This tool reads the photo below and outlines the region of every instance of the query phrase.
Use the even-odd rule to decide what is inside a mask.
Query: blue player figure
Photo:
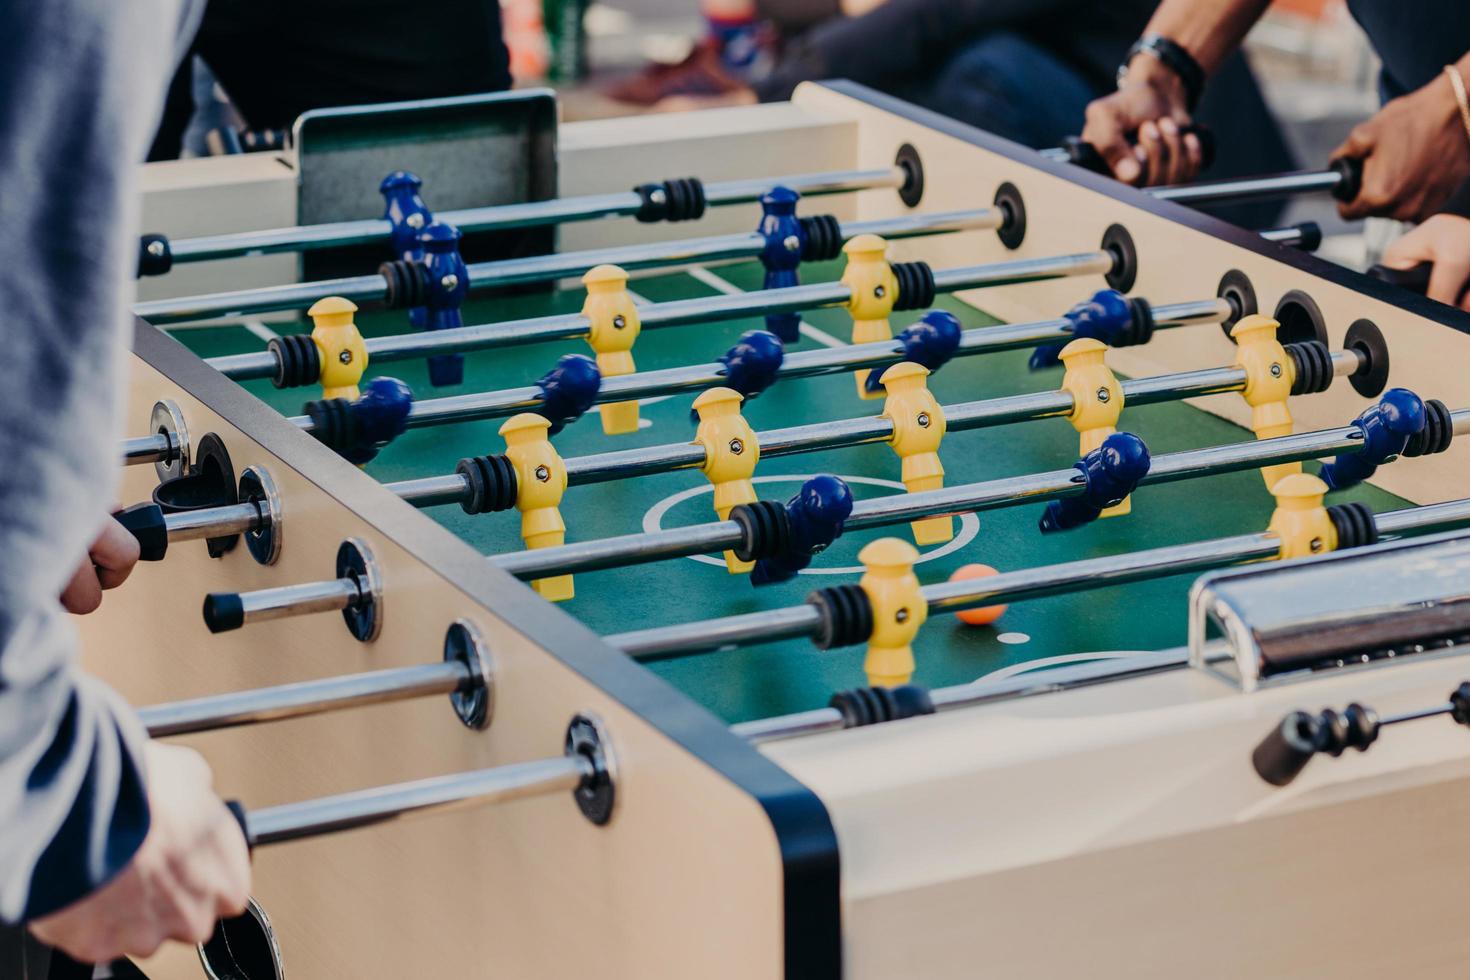
[[[763,289],[773,289],[799,285],[798,269],[803,259],[806,243],[806,232],[795,213],[800,196],[796,191],[778,185],[760,198],[762,217],[757,230],[766,240],[759,257],[765,269]],[[766,314],[766,328],[785,344],[799,341],[800,314],[792,312]]]
[[[752,584],[759,586],[788,580],[810,565],[812,558],[830,546],[841,534],[854,502],[850,489],[844,481],[834,476],[819,475],[805,481],[798,492],[784,505],[789,534],[781,553],[758,560],[751,574]]]
[[[1402,454],[1409,440],[1424,428],[1426,420],[1426,408],[1421,398],[1413,392],[1402,388],[1393,388],[1384,393],[1378,404],[1369,407],[1353,423],[1363,435],[1363,445],[1357,452],[1340,454],[1330,463],[1324,464],[1319,475],[1330,490],[1347,489],[1372,477],[1378,466],[1391,461]]]
[[[425,273],[424,329],[431,331],[457,328],[463,325],[461,307],[469,288],[468,270],[459,253],[460,232],[454,226],[441,222],[433,222],[420,234],[419,239],[423,252],[422,262]],[[458,385],[463,381],[463,354],[434,355],[428,359],[430,382],[435,386]]]
[[[379,190],[385,201],[384,217],[391,225],[389,240],[393,254],[403,261],[416,264],[429,262],[427,231],[436,225],[431,211],[420,195],[423,180],[409,171],[395,171],[383,179]],[[460,326],[459,307],[468,288],[468,278],[457,250],[459,233],[448,225],[436,223],[453,231],[453,259],[441,258],[434,263],[441,271],[430,270],[428,304],[411,307],[408,311],[410,326],[416,330],[441,329],[451,325]],[[435,386],[457,385],[463,381],[463,356],[450,354],[431,357],[428,363],[431,384]],[[455,277],[456,287],[446,290],[441,286],[445,272]],[[438,248],[437,254],[447,254],[448,248]],[[438,232],[435,240],[443,242],[442,233]],[[439,294],[436,314],[435,292]]]
[[[1073,480],[1085,485],[1085,493],[1080,495],[1050,502],[1038,524],[1042,534],[1068,530],[1096,520],[1104,510],[1119,504],[1134,491],[1139,481],[1150,471],[1150,455],[1143,441],[1131,433],[1119,432],[1108,436],[1100,447],[1090,452],[1074,465],[1081,475]]]

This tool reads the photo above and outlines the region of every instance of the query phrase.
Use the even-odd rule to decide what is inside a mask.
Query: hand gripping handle
[[[1076,136],[1065,138],[1062,147],[1070,164],[1104,175],[1111,175],[1111,169],[1097,149],[1091,144]],[[1202,162],[1202,169],[1208,168],[1213,164],[1216,154],[1216,142],[1213,132],[1205,126],[1192,124],[1181,127],[1181,135],[1194,135],[1200,141]],[[1129,139],[1130,143],[1136,143],[1136,135],[1130,134]]]

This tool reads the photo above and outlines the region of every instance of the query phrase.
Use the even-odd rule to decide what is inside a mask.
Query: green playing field
[[[1046,537],[1036,531],[1042,505],[1019,506],[955,519],[955,540],[926,550],[916,572],[923,583],[943,581],[959,566],[975,561],[1010,570],[1263,530],[1274,505],[1258,473],[1243,472],[1144,488],[1134,496],[1132,514]],[[993,627],[964,626],[948,615],[930,619],[916,640],[916,682],[936,687],[966,682],[1002,669],[1094,652],[1151,650],[1184,643],[1189,575],[1016,604]],[[909,536],[907,525],[844,536],[794,581],[758,589],[728,572],[717,555],[577,575],[576,597],[563,608],[602,634],[790,606],[818,587],[856,581],[862,570],[855,557],[863,544],[883,534]],[[823,706],[833,691],[865,684],[862,648],[819,652],[804,639],[650,664],[656,672],[731,722]],[[570,542],[713,520],[711,488],[697,470],[568,489],[562,508]],[[1077,459],[1077,436],[1065,420],[1053,419],[948,435],[941,452],[950,486],[1066,467]],[[830,473],[846,479],[857,498],[901,492],[898,460],[886,445],[873,445],[763,460],[757,471],[757,492],[766,499],[786,499],[807,474]],[[498,419],[410,431],[366,467],[373,478],[390,481],[448,473],[460,457],[502,452]],[[744,407],[755,430],[877,414],[883,403],[857,399],[850,375],[783,381]],[[423,362],[393,363],[380,372],[402,378],[420,398],[528,385],[568,350],[587,352],[585,345],[559,342],[468,355],[463,386],[431,390]],[[930,379],[942,405],[1059,387],[1062,370],[1028,371],[1026,351],[956,359]],[[554,440],[563,457],[691,440],[690,397],[645,401],[638,433],[607,437],[593,414],[569,427]],[[1249,440],[1250,432],[1181,403],[1127,408],[1120,426],[1141,436],[1155,454]],[[646,331],[634,351],[642,371],[712,361],[760,320],[750,319]],[[681,273],[633,281],[636,294],[653,302],[712,294],[722,288],[758,289],[762,270],[749,263],[694,275]],[[520,549],[515,512],[470,516],[451,505],[427,512],[486,555]],[[467,303],[465,320],[474,323],[576,311],[583,300],[578,289]],[[261,339],[240,326],[179,329],[174,334],[204,357],[260,349]],[[840,309],[811,312],[800,348],[843,342],[851,323]],[[311,390],[278,391],[265,381],[246,383],[252,392],[284,412],[297,414]],[[407,330],[403,313],[363,313],[357,322],[367,335]],[[1382,510],[1405,506],[1401,499],[1366,486],[1341,495]],[[958,314],[967,329],[997,322],[947,296],[938,303]],[[805,269],[808,282],[836,277],[838,265]],[[1078,282],[1078,300],[1096,285]],[[917,316],[898,314],[896,330]],[[1037,309],[1038,320],[1063,312]],[[276,329],[309,329],[309,325],[275,325]]]

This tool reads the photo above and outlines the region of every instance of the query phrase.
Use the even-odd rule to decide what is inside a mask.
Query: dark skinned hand
[[[1417,91],[1389,102],[1373,117],[1354,128],[1346,141],[1331,154],[1333,159],[1348,157],[1364,160],[1363,184],[1356,200],[1338,204],[1342,217],[1350,219],[1378,216],[1404,221],[1421,221],[1435,213],[1470,174],[1470,140],[1463,125],[1450,81],[1443,75]]]

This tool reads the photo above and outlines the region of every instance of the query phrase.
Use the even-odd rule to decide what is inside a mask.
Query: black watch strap
[[[1196,59],[1185,48],[1164,36],[1151,33],[1143,36],[1131,47],[1119,72],[1120,82],[1134,58],[1144,51],[1156,58],[1179,78],[1185,91],[1188,110],[1193,111],[1201,96],[1206,79],[1205,72]]]

